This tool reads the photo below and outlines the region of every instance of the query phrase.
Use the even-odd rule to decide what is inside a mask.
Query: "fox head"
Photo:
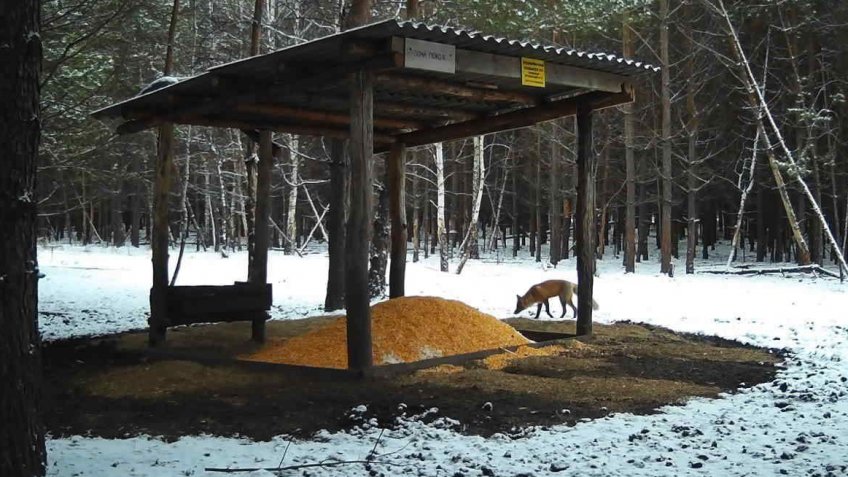
[[[521,295],[516,295],[517,300],[516,304],[516,308],[514,312],[515,315],[519,314],[522,311],[528,307],[528,306],[525,302],[524,297],[520,296]]]

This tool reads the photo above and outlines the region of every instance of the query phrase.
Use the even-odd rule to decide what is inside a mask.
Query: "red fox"
[[[526,309],[534,304],[538,304],[537,312],[535,318],[538,319],[543,305],[547,314],[553,318],[550,312],[549,307],[548,299],[557,296],[559,297],[563,310],[560,318],[564,317],[567,311],[566,304],[570,306],[574,312],[575,319],[577,315],[577,310],[571,298],[576,294],[577,288],[576,284],[563,280],[548,280],[531,287],[523,296],[517,295],[517,302],[514,314],[517,314]],[[598,310],[598,305],[593,298],[592,303],[593,310]]]

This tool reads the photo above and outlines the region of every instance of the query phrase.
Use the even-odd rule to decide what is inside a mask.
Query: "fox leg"
[[[537,307],[537,312],[535,318],[535,319],[539,319],[539,315],[540,315],[543,304],[540,302]]]
[[[558,296],[562,307],[562,313],[560,317],[561,318],[563,318],[566,314],[567,310],[566,306],[567,302],[567,297],[566,299],[565,295],[562,294]]]
[[[550,312],[548,299],[547,298],[544,302],[545,310],[549,317],[553,318],[553,316]]]
[[[574,313],[574,317],[576,320],[577,316],[577,310],[574,304],[573,303],[571,298],[568,299],[568,304],[572,309]],[[564,309],[564,313],[565,311],[565,307],[563,307]]]

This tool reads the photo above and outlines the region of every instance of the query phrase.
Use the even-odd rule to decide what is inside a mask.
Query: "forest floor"
[[[721,475],[844,475],[848,470],[848,287],[835,279],[797,274],[744,277],[700,274],[663,277],[654,261],[637,265],[637,274],[624,275],[618,257],[600,261],[594,291],[601,308],[594,314],[597,323],[641,322],[600,328],[594,345],[617,350],[599,359],[615,362],[617,378],[626,372],[649,379],[674,375],[712,390],[683,404],[656,408],[661,402],[624,406],[594,402],[583,411],[579,404],[565,414],[558,401],[521,403],[500,384],[497,388],[452,387],[447,384],[466,381],[479,370],[465,369],[466,379],[431,377],[427,384],[410,375],[404,395],[378,389],[378,399],[337,387],[333,405],[302,398],[310,393],[286,393],[269,381],[258,388],[267,398],[256,408],[231,400],[226,407],[197,408],[194,418],[178,418],[185,405],[202,406],[199,401],[181,403],[176,393],[162,397],[163,407],[146,407],[116,387],[103,389],[102,381],[84,371],[114,359],[114,369],[154,366],[158,363],[123,363],[106,347],[77,349],[78,339],[144,328],[149,286],[149,257],[144,250],[50,246],[39,249],[40,268],[48,275],[40,282],[41,331],[47,342],[45,361],[54,404],[50,406],[49,475],[211,475],[205,467],[274,467],[324,461],[364,459],[371,451],[380,456],[369,463],[302,469],[296,475],[558,475],[576,473],[587,475],[695,475],[705,472]],[[516,296],[538,281],[553,278],[576,280],[574,260],[562,261],[556,269],[527,259],[525,249],[517,260],[493,252],[480,261],[470,261],[462,275],[440,273],[435,258],[408,265],[407,294],[456,298],[495,316],[508,316]],[[604,330],[630,330],[619,335],[660,333],[666,340],[724,348],[730,344],[671,333],[656,325],[684,333],[699,333],[786,352],[776,368],[748,360],[745,367],[759,372],[734,376],[734,366],[693,377],[691,363],[678,368],[656,359],[655,346],[640,346]],[[271,253],[269,277],[274,284],[274,319],[289,319],[320,314],[326,277],[326,257],[321,252],[300,258]],[[241,252],[224,259],[212,253],[188,253],[177,284],[222,284],[245,278],[247,257]],[[317,410],[314,423],[275,414],[274,400],[280,406],[297,405]],[[502,374],[517,378],[553,369],[568,373],[566,358]],[[215,380],[189,362],[179,380],[187,386]],[[132,392],[168,389],[167,385],[149,386],[150,374],[129,374],[123,383],[135,383]],[[238,417],[267,423],[259,433],[238,431]],[[698,261],[697,268],[718,267],[726,257],[719,248],[712,261]],[[491,414],[476,408],[484,401],[492,402]],[[557,327],[566,325],[543,319],[536,325]],[[208,421],[225,416],[230,428]],[[613,377],[607,371],[596,374],[600,382]],[[410,389],[423,389],[418,397],[410,398]],[[460,412],[474,402],[474,412]],[[247,475],[274,475],[260,470]]]
[[[667,404],[681,403],[694,396],[708,397],[773,380],[780,357],[770,351],[733,342],[692,335],[685,337],[666,329],[619,322],[613,325],[598,325],[592,338],[552,346],[544,355],[523,357],[504,352],[489,358],[427,368],[409,374],[365,380],[288,373],[285,369],[247,368],[236,363],[213,365],[184,360],[151,360],[140,354],[127,354],[127,344],[146,343],[146,333],[90,341],[82,339],[49,343],[44,352],[48,429],[53,436],[85,435],[118,438],[147,434],[174,440],[186,435],[242,436],[266,441],[281,433],[307,439],[319,431],[347,431],[360,426],[366,417],[374,426],[394,428],[397,420],[438,406],[439,413],[428,418],[446,417],[460,423],[459,432],[487,436],[497,433],[520,435],[528,426],[575,425],[579,420],[623,412],[646,415]],[[236,350],[245,348],[250,323],[231,323],[172,332],[174,342],[182,335],[224,327]],[[299,335],[314,319],[270,322],[269,336]],[[574,321],[551,321],[523,325],[546,331],[574,333]],[[361,404],[367,404],[368,412],[351,415],[350,410]],[[184,343],[182,351],[200,349]]]

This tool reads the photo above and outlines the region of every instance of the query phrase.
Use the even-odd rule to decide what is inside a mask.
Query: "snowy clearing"
[[[601,309],[594,313],[598,322],[629,320],[661,325],[680,331],[706,333],[763,346],[791,349],[792,353],[775,381],[715,400],[696,399],[651,416],[616,415],[578,425],[531,429],[524,438],[461,436],[449,420],[427,426],[409,415],[396,430],[384,430],[376,453],[392,453],[370,465],[377,475],[638,475],[848,475],[848,287],[833,279],[798,275],[743,277],[715,275],[684,276],[681,266],[675,279],[659,275],[657,263],[638,264],[636,274],[624,276],[619,260],[610,256],[600,263],[594,292]],[[46,340],[111,333],[145,327],[151,260],[146,250],[104,248],[52,247],[39,250],[40,267],[47,275],[40,283],[41,330]],[[289,440],[283,435],[269,443],[203,436],[186,437],[174,443],[143,437],[121,440],[79,437],[48,440],[49,475],[118,475],[151,476],[218,475],[204,472],[205,467],[277,467]],[[488,257],[482,261],[469,261],[462,275],[439,273],[437,257],[407,266],[407,294],[454,297],[495,316],[509,316],[516,296],[538,281],[553,278],[577,279],[573,258],[553,270],[531,261]],[[274,286],[273,319],[288,319],[320,314],[326,283],[326,256],[318,253],[300,258],[271,252],[268,277]],[[362,427],[349,433],[321,434],[311,440],[292,442],[283,466],[328,460],[361,460],[371,451],[381,430],[369,426],[366,418]],[[226,284],[246,276],[246,254],[238,253],[224,259],[214,253],[186,253],[178,284]],[[294,475],[369,475],[363,464],[305,469]],[[727,256],[719,250],[708,264],[720,264]],[[268,471],[241,475],[271,475]]]

